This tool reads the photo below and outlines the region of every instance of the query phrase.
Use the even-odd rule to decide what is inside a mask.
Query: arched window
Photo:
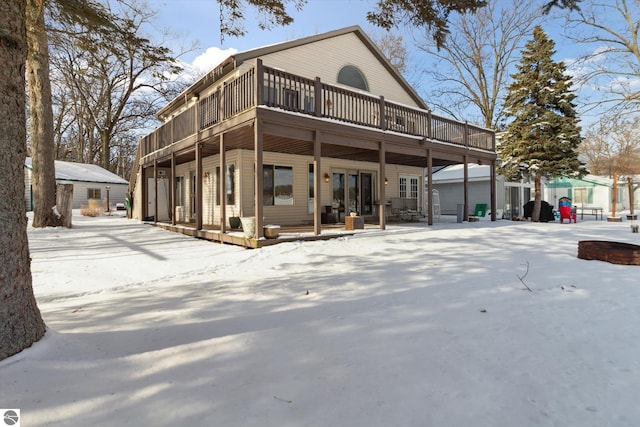
[[[364,76],[360,70],[356,66],[347,65],[340,70],[338,74],[337,82],[343,84],[353,87],[361,89],[367,91],[369,90],[367,82]]]

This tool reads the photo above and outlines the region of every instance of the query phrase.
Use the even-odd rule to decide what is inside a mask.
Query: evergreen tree
[[[549,39],[541,27],[536,26],[533,33],[533,39],[526,44],[516,73],[512,75],[514,81],[509,85],[505,103],[506,114],[514,120],[507,127],[502,141],[498,148],[498,154],[502,161],[500,172],[509,180],[518,180],[528,175],[535,178],[535,201],[532,217],[533,222],[539,220],[541,201],[541,179],[565,176],[583,176],[586,172],[584,165],[578,158],[578,147],[582,140],[574,103],[575,95],[572,91],[570,78],[566,73],[566,68],[563,62],[554,62],[552,57],[555,53],[555,43]]]
[[[3,184],[0,190],[0,361],[30,346],[45,334],[45,326],[33,292],[24,197],[24,164],[26,152],[25,64],[27,55],[26,26],[26,3],[22,0],[2,0],[0,4],[0,84],[0,179]],[[1,387],[7,387],[6,380]]]

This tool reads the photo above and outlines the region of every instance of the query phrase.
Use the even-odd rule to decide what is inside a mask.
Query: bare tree
[[[406,44],[402,35],[389,32],[383,32],[385,33],[373,36],[373,40],[383,54],[389,61],[394,68],[410,83],[412,87],[418,91],[422,87],[424,72],[422,68],[413,62],[411,57],[408,52]]]
[[[75,88],[79,83],[74,80],[76,70],[73,66],[73,62],[67,59],[82,55],[82,51],[70,40],[64,43],[58,43],[59,34],[54,33],[52,41],[51,72],[54,116],[55,120],[54,133],[54,140],[56,144],[56,159],[72,161],[83,163],[99,163],[100,139],[95,129],[87,104]],[[86,87],[85,91],[90,91],[91,87]]]
[[[473,13],[494,1],[482,0],[378,0],[375,9],[369,12],[366,17],[368,21],[386,30],[403,25],[424,29],[435,41],[437,45],[441,46],[450,33],[448,22],[452,13]],[[308,0],[216,0],[220,7],[220,33],[222,42],[225,36],[241,36],[245,34],[244,23],[244,9],[248,4],[258,11],[261,18],[257,25],[262,29],[267,29],[274,25],[287,25],[294,21],[287,11],[287,5],[292,3],[297,10],[302,10]],[[572,10],[577,10],[581,0],[546,0],[543,11],[546,15],[552,8],[564,8]]]
[[[27,76],[29,91],[29,105],[30,141],[33,160],[33,196],[34,206],[33,227],[41,227],[62,225],[62,219],[55,209],[56,197],[56,189],[54,155],[54,130],[51,86],[49,68],[49,54],[48,37],[45,24],[45,14],[48,8],[55,6],[60,11],[59,16],[77,21],[97,23],[108,26],[108,20],[104,19],[101,7],[92,0],[27,0],[26,20],[28,51],[27,60]]]
[[[28,51],[27,60],[27,78],[29,91],[30,109],[30,137],[32,156],[33,212],[34,210],[32,225],[36,227],[56,226],[61,224],[59,216],[54,209],[56,202],[56,187],[53,148],[53,117],[51,93],[51,86],[49,76],[49,57],[47,36],[45,26],[45,0],[28,0],[27,5],[26,19]]]
[[[589,127],[585,133],[583,142],[580,147],[579,151],[587,160],[587,166],[591,173],[598,175],[606,175],[610,177],[617,175],[632,175],[640,173],[640,117],[626,117],[619,114],[604,116]]]
[[[397,35],[386,31],[381,37],[374,38],[375,43],[384,55],[398,72],[401,74],[405,74],[407,67],[407,49],[403,39],[402,35]]]
[[[3,184],[0,189],[0,302],[0,361],[30,346],[44,335],[45,327],[33,293],[30,259],[27,237],[24,192],[24,163],[26,155],[25,66],[27,50],[26,39],[26,2],[19,0],[5,0],[0,3],[0,72],[2,76],[0,80],[0,179]]]
[[[170,91],[170,77],[176,75],[180,68],[167,48],[163,47],[163,42],[155,43],[145,36],[144,29],[154,17],[154,12],[146,10],[144,5],[134,1],[122,6],[117,15],[112,11],[112,25],[117,31],[97,35],[78,26],[71,28],[60,25],[56,28],[56,35],[52,39],[52,46],[55,57],[53,61],[60,84],[58,89],[68,94],[70,98],[76,100],[76,107],[73,131],[65,135],[71,144],[75,138],[76,153],[86,161],[99,164],[105,168],[115,172],[125,164],[122,157],[133,157],[135,147],[121,141],[131,141],[131,133],[137,134],[140,129],[148,128],[150,123],[155,121],[154,114],[174,91]],[[99,141],[99,147],[96,151],[94,141]]]
[[[451,20],[450,25],[452,31],[439,49],[435,41],[428,36],[417,41],[418,47],[435,59],[434,64],[426,73],[434,80],[427,98],[432,106],[457,118],[470,118],[470,109],[477,112],[475,116],[471,113],[473,120],[486,127],[495,128],[504,117],[503,100],[509,75],[527,36],[531,34],[533,28],[540,19],[543,3],[536,1],[525,1],[509,0],[497,2],[489,2],[487,6],[472,14],[461,15]]]
[[[244,14],[245,2],[254,8],[258,12],[260,19],[258,23],[259,28],[263,30],[272,28],[274,25],[283,26],[288,25],[294,21],[287,11],[287,4],[292,3],[297,10],[301,10],[308,0],[216,0],[219,6],[220,40],[222,44],[225,36],[231,36],[235,37],[244,36],[246,33],[244,26]]]
[[[567,37],[571,40],[593,46],[592,52],[580,58],[574,67],[581,72],[577,79],[582,84],[588,84],[597,94],[597,99],[592,99],[590,103],[591,108],[603,107],[625,113],[632,113],[640,111],[640,92],[635,84],[640,77],[640,47],[638,39],[640,28],[640,2],[636,0],[615,0],[604,2],[597,1],[586,3],[581,9],[569,15]]]

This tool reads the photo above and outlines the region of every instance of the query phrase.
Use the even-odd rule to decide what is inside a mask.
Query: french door
[[[350,171],[334,171],[332,180],[333,208],[338,213],[339,219],[353,212],[359,215],[372,215],[374,212],[375,189],[374,182],[374,174],[370,172]]]

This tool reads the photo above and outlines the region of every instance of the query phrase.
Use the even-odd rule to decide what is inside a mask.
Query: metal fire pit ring
[[[578,258],[589,260],[599,260],[615,264],[630,265],[640,265],[640,246],[634,244],[619,242],[590,240],[578,241]]]

